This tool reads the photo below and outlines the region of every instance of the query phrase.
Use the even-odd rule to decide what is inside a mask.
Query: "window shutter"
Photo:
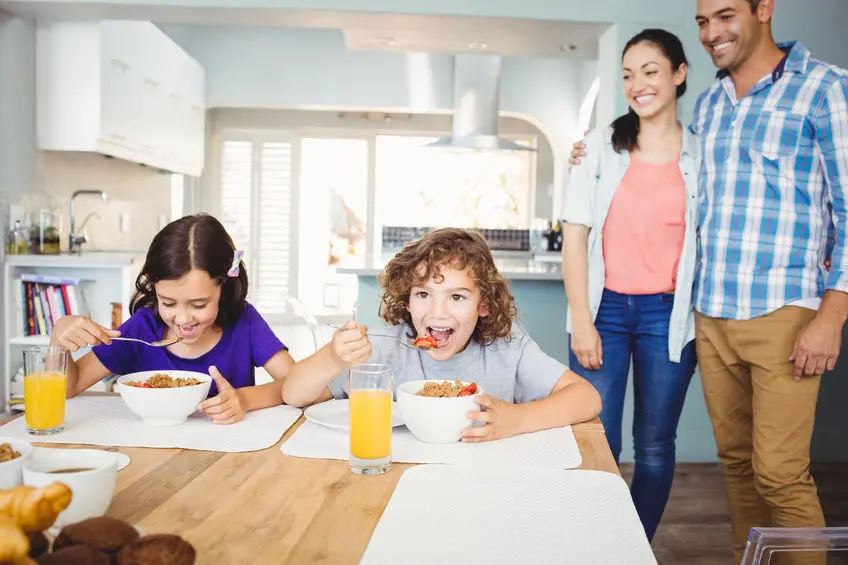
[[[288,141],[272,141],[246,136],[240,139],[226,139],[221,144],[221,220],[237,246],[245,252],[244,261],[248,269],[250,287],[248,298],[267,319],[286,312],[286,298],[293,290],[291,261],[293,245],[292,228],[292,143]]]
[[[257,300],[262,307],[262,313],[281,314],[286,312],[287,303],[284,298],[291,293],[291,279],[294,272],[291,264],[292,236],[292,144],[288,142],[268,142],[262,144],[260,153],[261,167],[257,216],[259,227],[258,240],[255,247],[256,267],[259,282]]]

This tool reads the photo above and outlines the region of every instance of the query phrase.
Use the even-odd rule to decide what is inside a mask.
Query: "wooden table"
[[[176,533],[190,541],[198,551],[197,565],[283,565],[325,563],[335,565],[353,565],[358,563],[402,473],[411,464],[394,464],[390,472],[377,477],[360,477],[350,472],[348,461],[297,458],[284,455],[279,447],[303,421],[302,416],[277,445],[262,451],[245,453],[221,453],[176,449],[114,448],[131,457],[131,464],[118,474],[116,492],[108,514],[141,527],[145,533]],[[599,420],[572,427],[583,458],[581,468],[619,474]],[[65,444],[43,444],[60,447],[75,447]]]

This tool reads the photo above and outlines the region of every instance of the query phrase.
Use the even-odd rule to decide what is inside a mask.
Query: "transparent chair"
[[[806,563],[822,565],[848,564],[848,527],[810,528],[780,528],[756,527],[751,529],[742,560],[741,565],[771,565],[787,563]]]
[[[267,299],[264,303],[260,301],[258,308],[262,314],[262,307],[270,303],[275,314],[267,318],[271,328],[280,340],[289,348],[289,352],[296,362],[313,354],[326,343],[321,327],[315,315],[303,303],[293,296],[274,296],[273,301]],[[256,372],[256,384],[262,384],[273,380],[262,367],[257,367]]]

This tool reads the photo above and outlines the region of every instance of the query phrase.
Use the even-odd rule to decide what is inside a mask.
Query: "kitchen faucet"
[[[85,195],[99,196],[104,202],[108,202],[107,194],[103,191],[99,190],[78,190],[73,193],[69,203],[70,226],[69,241],[69,252],[74,253],[81,253],[81,246],[89,240],[86,234],[76,234],[76,224],[75,201],[78,196]],[[82,224],[81,232],[85,224],[91,215],[89,215]]]

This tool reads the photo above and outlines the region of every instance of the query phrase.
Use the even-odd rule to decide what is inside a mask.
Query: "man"
[[[697,99],[692,130],[702,137],[703,165],[700,182],[699,270],[695,285],[696,345],[706,401],[725,474],[732,523],[734,556],[739,563],[751,526],[810,527],[825,525],[810,467],[809,455],[820,376],[833,368],[840,350],[842,329],[848,313],[848,208],[848,72],[814,60],[801,43],[775,44],[771,31],[773,0],[697,0],[697,19],[701,42],[719,69],[715,82]],[[576,143],[575,156],[583,149]]]

